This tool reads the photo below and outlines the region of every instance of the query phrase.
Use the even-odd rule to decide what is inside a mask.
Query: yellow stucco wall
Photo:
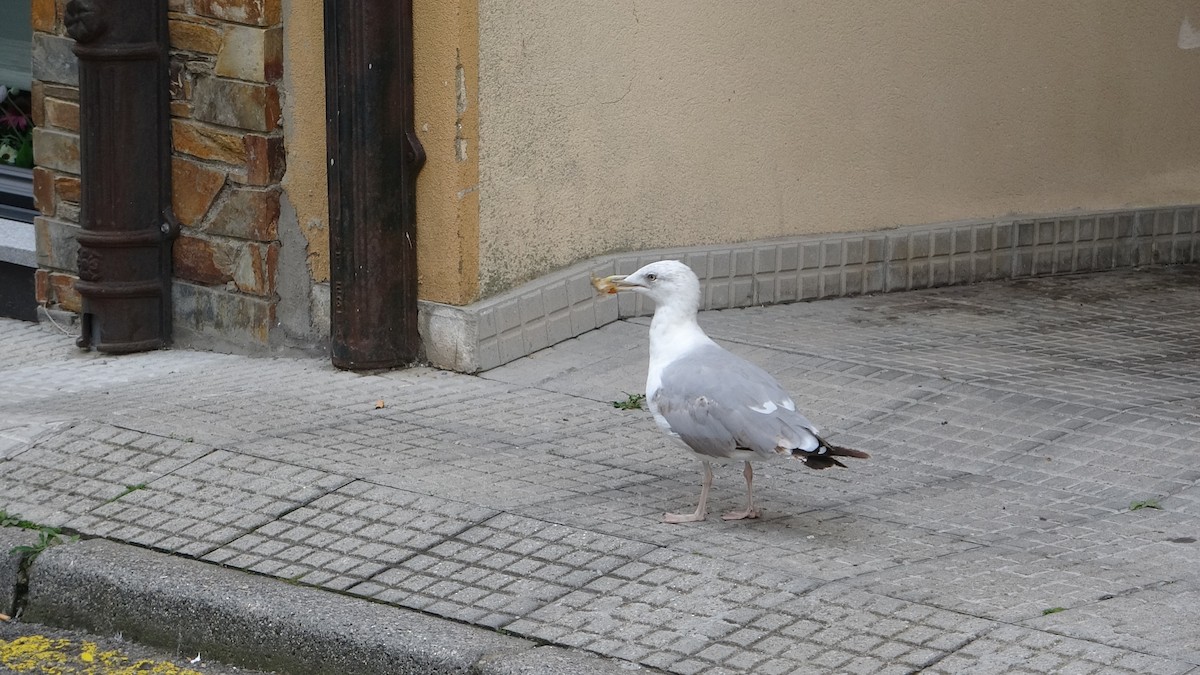
[[[1188,48],[1180,33],[1200,24],[1200,2],[1179,0],[974,1],[839,1],[609,0],[525,3],[479,0],[479,276],[483,296],[573,262],[608,251],[750,240],[791,234],[863,230],[997,215],[1200,202],[1200,49]]]
[[[445,2],[434,0],[414,1],[414,53],[416,129],[428,156],[418,180],[418,259],[421,298],[460,304],[476,299],[478,286],[478,213],[477,174],[478,142],[477,71],[478,33],[475,1]],[[285,4],[283,108],[287,155],[287,171],[283,183],[307,242],[309,267],[314,282],[329,280],[329,249],[323,34],[323,4],[293,1]]]
[[[413,13],[414,28],[415,126],[428,158],[418,177],[417,196],[419,294],[422,299],[455,304],[467,304],[478,297],[479,208],[478,179],[478,17],[476,0],[414,0]]]
[[[307,257],[310,274],[315,282],[326,282],[329,278],[329,230],[326,153],[323,29],[324,24],[322,3],[293,1],[285,3],[284,28],[284,71],[281,102],[284,124],[287,169],[282,184],[295,211],[302,233],[308,242]]]

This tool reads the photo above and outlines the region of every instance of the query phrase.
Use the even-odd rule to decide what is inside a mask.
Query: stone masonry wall
[[[278,83],[282,75],[282,47],[281,0],[170,0],[170,14],[173,165],[173,209],[183,228],[174,248],[176,333],[242,342],[242,346],[267,345],[277,306],[276,285],[279,255],[280,182],[284,171],[284,144]]]
[[[278,83],[282,75],[282,45],[281,0],[169,0],[173,209],[182,227],[174,246],[175,334],[198,342],[237,342],[241,348],[267,346],[277,304],[276,283],[280,244],[277,230],[285,159]],[[34,189],[39,216],[35,223],[38,241],[37,301],[78,313],[82,305],[73,285],[77,277],[75,234],[79,229],[79,121],[77,64],[62,23],[66,0],[33,0],[35,152]]]
[[[32,63],[34,82],[32,87],[35,166],[33,176],[35,205],[40,214],[35,220],[39,269],[36,273],[36,296],[39,303],[74,312],[81,311],[81,299],[74,287],[77,269],[75,236],[78,231],[80,190],[79,170],[79,139],[78,72],[75,58],[71,50],[73,41],[66,37],[62,19],[66,0],[34,0],[32,6],[33,48]]]

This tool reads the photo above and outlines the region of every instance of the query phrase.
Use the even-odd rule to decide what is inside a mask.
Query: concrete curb
[[[21,556],[11,551],[14,547],[35,544],[38,540],[37,534],[28,530],[11,527],[0,527],[0,614],[12,616],[15,612],[16,589],[21,582],[20,575]]]
[[[567,649],[539,646],[534,642],[401,609],[104,540],[96,539],[55,546],[40,554],[31,568],[23,619],[54,626],[82,629],[101,634],[120,634],[133,641],[257,669],[312,673],[466,673],[478,675],[527,675],[565,672],[596,675],[625,672],[638,666]],[[11,590],[9,565],[5,565],[1,581]],[[0,529],[0,546],[11,539]]]

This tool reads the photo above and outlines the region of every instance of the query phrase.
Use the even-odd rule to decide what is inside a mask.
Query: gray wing
[[[679,437],[696,452],[716,458],[731,456],[736,449],[751,450],[766,458],[781,455],[790,455],[792,450],[808,453],[817,452],[822,444],[811,422],[795,410],[794,402],[778,382],[761,368],[717,346],[706,346],[688,353],[664,369],[660,387],[654,395],[653,407]]]

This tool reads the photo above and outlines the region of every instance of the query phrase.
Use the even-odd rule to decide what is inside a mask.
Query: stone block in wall
[[[36,166],[32,171],[34,206],[43,215],[54,215],[55,203],[54,196],[53,173],[44,167]]]
[[[79,113],[79,103],[72,101],[67,101],[50,97],[46,97],[43,102],[43,125],[78,133],[80,120]]]
[[[69,38],[43,33],[34,33],[32,45],[32,74],[34,79],[46,82],[78,86],[78,62],[72,50],[75,41]]]
[[[169,21],[169,41],[172,49],[215,55],[220,51],[222,44],[222,31],[217,27],[208,23],[200,23],[185,15],[177,15],[171,17]]]
[[[75,287],[77,276],[61,273],[49,273],[49,285],[51,289],[52,299],[61,309],[77,313],[82,311],[82,299]]]
[[[216,75],[224,77],[255,82],[268,82],[276,80],[282,75],[282,31],[281,27],[261,28],[246,26],[230,25],[225,29],[221,38],[214,70]]]
[[[274,322],[274,303],[272,299],[228,292],[222,287],[211,287],[177,281],[171,286],[174,305],[174,325],[177,341],[185,343],[198,337],[202,343],[211,345],[213,341],[235,344],[241,347],[267,346],[270,328]]]
[[[81,209],[78,203],[75,204],[59,201],[56,205],[55,217],[61,220],[78,223],[80,220]]]
[[[82,299],[75,287],[76,276],[40,269],[35,271],[35,300],[39,305],[57,304],[60,309],[75,312],[82,312]]]
[[[234,165],[228,176],[233,180],[247,185],[264,186],[280,182],[286,167],[283,136],[248,133],[241,134],[207,124],[189,120],[173,119],[172,124],[173,147],[175,151],[200,159],[211,160]]]
[[[191,106],[187,101],[177,100],[172,100],[169,104],[169,113],[172,118],[187,118],[191,116]]]
[[[78,86],[49,83],[41,83],[43,94],[47,97],[57,98],[62,100],[78,102],[79,98],[79,90]]]
[[[281,111],[278,89],[272,84],[252,83],[217,77],[199,78],[194,84],[191,99],[193,118],[199,121],[253,131],[266,132],[278,129],[281,121]]]
[[[264,242],[276,240],[280,210],[280,190],[276,188],[259,189],[255,188],[234,188],[227,191],[204,226],[205,232],[248,240]]]
[[[78,174],[80,170],[79,165],[79,138],[77,134],[54,130],[44,127],[35,127],[33,132],[34,154],[35,165],[69,173]]]
[[[33,168],[33,190],[35,206],[40,213],[47,216],[58,216],[62,219],[69,220],[77,220],[77,212],[74,208],[66,209],[60,207],[78,205],[80,185],[78,177],[56,173],[44,167]],[[65,217],[64,212],[69,212],[72,217]]]
[[[34,220],[38,267],[73,272],[77,271],[78,246],[76,238],[81,229],[79,225],[62,220],[39,215]]]
[[[75,87],[51,84],[35,81],[32,87],[32,107],[31,111],[34,124],[39,126],[45,123],[45,101],[49,98],[54,98],[63,101],[78,102],[78,89]]]
[[[188,120],[174,119],[172,123],[172,143],[175,151],[201,159],[210,160],[236,165],[246,164],[247,158],[246,145],[241,134],[236,133]]]
[[[184,57],[180,55],[171,55],[168,66],[168,90],[170,98],[171,116],[177,116],[190,117],[191,77],[188,72]]]
[[[59,204],[66,202],[77,204],[80,202],[81,187],[79,176],[63,175],[54,175],[54,193],[56,200]]]
[[[233,280],[233,272],[240,248],[232,242],[204,237],[198,237],[182,234],[174,242],[173,251],[174,277],[205,285],[221,285]]]
[[[225,183],[226,176],[224,172],[202,163],[175,156],[172,160],[172,208],[180,223],[186,226],[192,226],[207,213],[215,198]]]
[[[233,271],[233,281],[239,291],[259,296],[272,297],[275,292],[275,281],[277,277],[279,246],[273,242],[268,244],[249,242],[245,242],[239,249],[238,258]]]
[[[280,182],[286,169],[286,157],[283,137],[257,134],[246,134],[243,138],[246,157],[246,173],[240,177],[235,174],[234,178],[249,185],[264,186]]]
[[[43,83],[35,80],[32,85],[31,90],[31,115],[32,121],[35,126],[39,126],[43,124],[44,120],[44,111],[45,91],[48,86]]]
[[[33,31],[48,33],[55,32],[58,20],[56,0],[32,0],[31,13],[31,22]]]
[[[51,294],[49,282],[49,270],[37,269],[34,276],[35,282],[35,300],[40,305],[45,305],[51,301]]]
[[[279,23],[281,19],[281,8],[282,0],[193,0],[193,10],[199,15],[247,25],[262,26],[271,26]]]

